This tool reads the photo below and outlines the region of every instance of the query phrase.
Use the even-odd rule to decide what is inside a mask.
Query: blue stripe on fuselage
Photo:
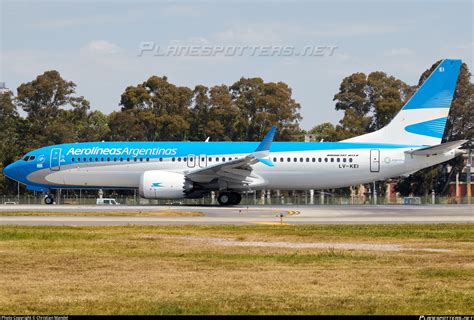
[[[248,154],[254,152],[260,142],[90,142],[86,143],[65,144],[48,147],[48,149],[55,148],[62,148],[61,155],[69,157],[79,156],[84,157],[107,156],[114,157],[147,157],[154,158],[161,157],[186,156],[190,154],[199,155],[199,154],[214,155],[237,154]],[[423,146],[415,145],[408,145],[373,143],[328,142],[274,142],[271,147],[270,152],[287,152],[310,151],[338,150],[345,149],[372,149],[418,148]]]

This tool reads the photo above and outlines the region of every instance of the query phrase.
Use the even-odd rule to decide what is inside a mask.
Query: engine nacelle
[[[150,170],[142,173],[140,177],[139,192],[141,197],[148,199],[177,199],[186,197],[185,191],[190,189],[191,186],[186,185],[190,183],[185,178],[183,174],[173,172],[158,170]]]

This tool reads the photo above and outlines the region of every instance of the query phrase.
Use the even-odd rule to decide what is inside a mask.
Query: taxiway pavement
[[[338,206],[334,205],[282,206],[234,206],[230,207],[210,206],[111,206],[44,205],[0,205],[0,224],[39,225],[122,225],[143,224],[147,225],[208,224],[278,224],[282,222],[288,224],[409,224],[450,223],[474,223],[474,205],[344,205]],[[145,216],[114,216],[112,212],[139,212],[160,211],[164,210],[195,212],[203,213],[203,216],[190,217],[170,216],[161,217]],[[75,212],[104,212],[104,216],[40,216],[6,216],[1,213],[14,211],[22,212],[34,211],[39,212]]]

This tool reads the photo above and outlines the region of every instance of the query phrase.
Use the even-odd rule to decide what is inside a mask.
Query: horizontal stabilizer
[[[414,150],[410,151],[405,152],[414,155],[430,155],[441,154],[457,148],[461,146],[463,144],[467,142],[467,140],[458,140],[456,141],[448,142],[424,148]]]

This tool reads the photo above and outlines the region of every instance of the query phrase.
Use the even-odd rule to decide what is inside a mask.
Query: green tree
[[[317,141],[325,141],[330,142],[339,141],[339,135],[336,125],[335,127],[332,123],[326,122],[312,128],[309,132],[311,134],[315,135]]]
[[[89,110],[89,102],[81,96],[76,96],[75,91],[76,85],[71,81],[64,80],[57,71],[53,70],[45,72],[34,80],[30,82],[20,85],[17,90],[18,94],[16,99],[18,106],[22,108],[27,114],[27,136],[23,138],[29,143],[25,146],[29,150],[48,145],[75,141],[73,123],[69,121],[68,108],[73,113],[83,114],[85,110]]]
[[[380,71],[370,73],[367,77],[364,73],[355,73],[343,79],[338,92],[334,97],[336,104],[336,110],[344,110],[344,115],[340,122],[341,129],[345,132],[340,132],[340,136],[345,139],[378,130],[388,124],[400,109],[411,94],[412,90],[410,86],[399,80]]]
[[[16,187],[16,184],[2,175],[3,169],[5,167],[16,160],[23,152],[22,147],[23,143],[21,141],[19,133],[21,132],[20,128],[24,123],[18,114],[17,109],[14,103],[13,95],[11,91],[0,93],[0,138],[1,142],[0,147],[0,173],[1,177],[0,186],[0,194],[7,194],[12,193]]]
[[[190,107],[193,94],[192,90],[186,87],[179,87],[168,82],[167,77],[152,76],[145,82],[136,86],[128,86],[121,97],[122,112],[130,111],[134,113],[123,117],[135,117],[139,123],[138,126],[143,125],[147,131],[145,138],[150,141],[157,140],[171,140],[186,139],[191,119]],[[116,126],[110,129],[116,130]],[[114,131],[111,135],[115,135]]]
[[[231,98],[240,111],[241,115],[239,122],[242,140],[259,140],[271,126],[275,124],[279,125],[279,130],[276,138],[280,140],[290,140],[292,136],[300,132],[299,125],[301,118],[299,113],[300,105],[292,97],[292,90],[288,85],[282,82],[274,83],[266,83],[260,78],[242,78],[230,87]]]

